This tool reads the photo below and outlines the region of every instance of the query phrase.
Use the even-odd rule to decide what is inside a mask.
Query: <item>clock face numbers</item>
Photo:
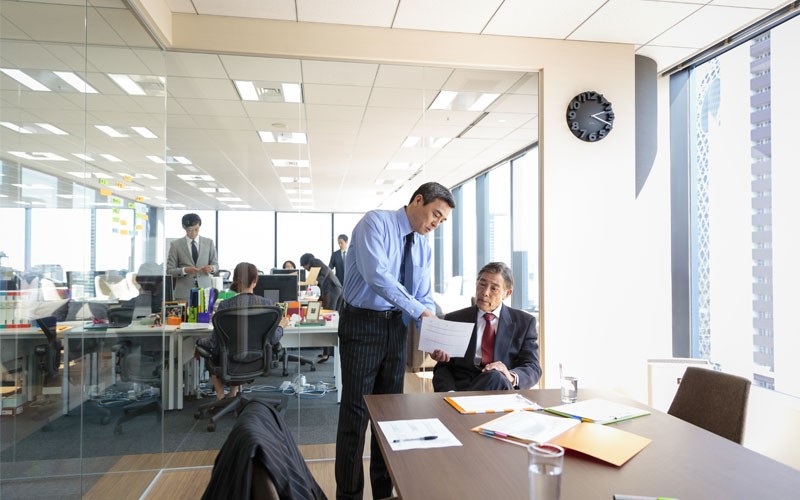
[[[566,113],[566,122],[573,135],[582,140],[589,142],[596,142],[606,137],[613,128],[614,118],[615,118],[611,103],[600,92],[588,91],[577,95],[570,101]]]

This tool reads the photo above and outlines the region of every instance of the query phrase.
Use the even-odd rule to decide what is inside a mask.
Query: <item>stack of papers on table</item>
[[[207,330],[212,328],[211,323],[196,323],[182,322],[179,328],[183,331],[194,330]]]
[[[543,409],[538,404],[517,393],[508,393],[506,394],[475,396],[457,396],[444,398],[447,402],[462,414],[474,414],[504,412],[509,412],[517,410],[524,410],[533,411]]]
[[[545,410],[555,414],[580,420],[586,422],[601,424],[606,424],[625,420],[642,416],[649,415],[651,412],[623,404],[600,399],[590,399],[584,401],[547,408]]]
[[[621,466],[650,443],[650,439],[611,427],[581,422],[576,419],[562,419],[540,413],[517,411],[498,418],[472,429],[480,434],[515,444],[526,445],[534,442],[555,444],[599,459],[617,466]]]

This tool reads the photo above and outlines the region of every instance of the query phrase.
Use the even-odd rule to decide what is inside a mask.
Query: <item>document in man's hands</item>
[[[499,394],[475,396],[461,396],[445,397],[444,400],[462,414],[473,414],[490,413],[509,412],[517,410],[524,410],[531,411],[542,410],[541,406],[518,393],[509,392],[505,394]]]
[[[602,399],[597,398],[548,408],[544,410],[558,415],[597,424],[607,424],[642,416],[649,415],[649,411],[619,403],[609,401]]]
[[[437,349],[444,351],[452,357],[463,357],[466,352],[472,333],[474,327],[474,323],[453,322],[432,317],[425,317],[422,321],[418,349],[425,352],[432,352]]]

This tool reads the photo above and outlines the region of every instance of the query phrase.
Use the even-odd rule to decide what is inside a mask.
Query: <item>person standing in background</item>
[[[169,248],[167,262],[167,274],[173,276],[175,283],[174,296],[176,300],[189,300],[190,290],[194,288],[209,288],[213,285],[211,277],[218,269],[216,249],[212,239],[198,236],[202,222],[200,216],[194,213],[182,216],[182,225],[187,236],[172,241]]]
[[[345,262],[348,243],[348,236],[344,234],[340,234],[337,238],[337,243],[339,247],[339,250],[333,252],[330,259],[328,266],[335,271],[336,278],[343,284],[345,279],[345,269],[346,271]]]
[[[395,394],[403,392],[407,344],[407,324],[429,316],[435,316],[431,282],[431,249],[426,235],[434,231],[449,215],[455,204],[452,194],[446,187],[434,182],[422,184],[414,193],[406,206],[395,211],[375,210],[366,213],[353,230],[347,255],[343,305],[338,330],[341,361],[342,392],[336,442],[335,474],[337,485],[336,499],[362,499],[364,485],[363,454],[368,416],[363,396],[371,394]],[[370,477],[374,499],[391,497],[393,485],[373,431],[371,442]]]
[[[342,286],[332,270],[325,265],[320,259],[314,258],[312,254],[304,254],[300,261],[304,263],[302,267],[308,272],[312,267],[319,267],[320,269],[317,279],[317,283],[320,289],[320,301],[323,308],[330,310],[338,310],[340,300],[342,293]],[[334,347],[324,347],[322,354],[318,355],[317,363],[325,363],[334,353]]]

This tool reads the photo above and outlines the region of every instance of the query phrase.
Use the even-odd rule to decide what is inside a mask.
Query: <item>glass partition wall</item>
[[[179,218],[190,211],[202,217],[201,235],[215,240],[220,269],[232,270],[239,261],[253,262],[263,274],[308,252],[328,264],[340,233],[348,236],[366,209],[399,209],[418,185],[432,179],[457,188],[458,212],[429,240],[434,251],[437,301],[443,312],[468,306],[481,258],[505,258],[523,274],[519,307],[533,311],[538,303],[536,233],[533,198],[522,183],[538,177],[537,151],[512,159],[536,140],[538,75],[436,68],[161,51],[123,3],[104,2],[102,6],[0,1],[3,29],[0,33],[0,291],[0,362],[2,366],[2,416],[0,420],[0,498],[115,496],[123,480],[147,486],[164,467],[210,466],[235,419],[223,418],[214,433],[206,432],[206,421],[194,419],[195,409],[214,395],[207,375],[193,358],[195,336],[180,337],[171,329],[150,325],[168,294],[169,281],[164,278],[169,243],[184,236]],[[306,456],[333,461],[338,414],[335,357],[312,366],[301,360],[317,361],[325,342],[311,336],[287,334],[271,370],[248,389],[255,396],[279,392],[290,396],[285,418]],[[431,363],[411,346],[406,392],[430,391]],[[56,335],[50,339],[30,320],[56,316]],[[136,331],[107,328],[125,313]],[[476,238],[476,222],[493,235],[486,243]],[[448,104],[436,99],[447,89],[461,92]],[[161,278],[153,287],[136,278],[141,275]],[[138,405],[148,410],[134,418],[123,417]],[[489,180],[476,193],[475,175]],[[481,205],[491,209],[488,215],[476,212]],[[475,102],[488,93],[480,110]]]

